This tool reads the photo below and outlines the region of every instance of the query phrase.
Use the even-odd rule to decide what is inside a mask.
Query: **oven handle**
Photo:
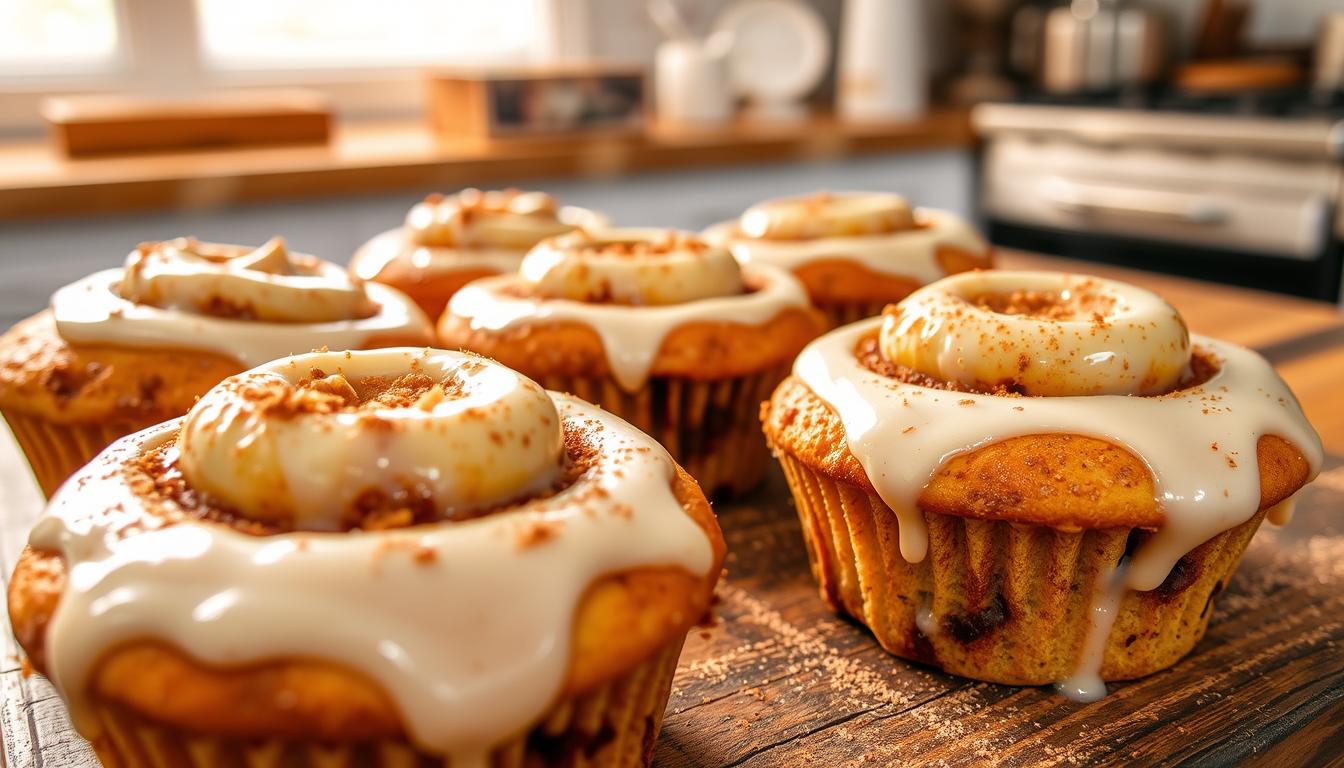
[[[1230,215],[1226,209],[1195,197],[1165,193],[1143,193],[1152,199],[1144,202],[1134,200],[1135,192],[1127,190],[1113,190],[1092,186],[1083,187],[1057,178],[1043,185],[1042,195],[1058,210],[1071,213],[1153,219],[1199,225],[1216,225],[1227,221]]]

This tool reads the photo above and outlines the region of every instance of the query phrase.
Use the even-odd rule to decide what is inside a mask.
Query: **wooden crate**
[[[116,153],[271,144],[326,143],[331,133],[332,109],[323,95],[304,90],[241,90],[181,99],[120,95],[96,95],[47,98],[41,108],[56,145],[69,157]]]

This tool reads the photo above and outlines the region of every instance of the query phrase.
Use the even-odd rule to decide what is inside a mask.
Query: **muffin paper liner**
[[[1137,529],[1107,529],[1066,532],[1042,526],[924,513],[929,533],[929,553],[920,563],[907,563],[900,554],[897,517],[876,494],[855,485],[823,475],[790,454],[777,451],[801,520],[812,570],[826,602],[867,625],[883,647],[891,653],[973,679],[1016,685],[1044,685],[1068,678],[1079,664],[1101,575],[1147,534]],[[1248,521],[1210,539],[1182,558],[1162,586],[1148,592],[1126,591],[1107,641],[1101,673],[1105,680],[1133,679],[1170,666],[1190,651],[1205,633],[1215,595],[1224,587],[1265,513],[1261,511]]]
[[[881,314],[887,305],[896,303],[896,300],[888,301],[844,303],[826,303],[818,304],[817,308],[825,315],[829,328],[833,329]]]
[[[49,498],[65,479],[117,439],[157,423],[64,424],[10,410],[0,411],[25,455],[44,494]]]
[[[567,392],[594,403],[624,419],[659,441],[682,467],[696,479],[708,495],[723,491],[735,494],[747,492],[759,482],[769,461],[768,449],[758,426],[759,403],[768,398],[774,387],[787,376],[790,366],[784,365],[751,375],[712,381],[700,381],[683,378],[652,377],[639,392],[625,392],[613,378],[541,377],[536,380],[548,389]]]
[[[534,766],[564,766],[576,768],[624,768],[649,765],[684,638],[679,635],[652,658],[593,692],[559,702],[527,733],[509,739],[492,750],[488,764],[493,768],[530,768]],[[95,714],[102,731],[91,740],[104,768],[397,768],[457,768],[449,758],[422,751],[404,739],[341,744],[271,739],[242,739],[189,733],[145,719],[124,707],[111,704],[95,704]]]

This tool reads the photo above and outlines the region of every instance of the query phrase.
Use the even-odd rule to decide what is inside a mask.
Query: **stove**
[[[1344,183],[1344,101],[1315,102],[1305,93],[1279,92],[1212,97],[1153,89],[1116,96],[1025,99],[1025,103],[980,105],[971,119],[985,142],[981,166],[981,203],[990,239],[997,244],[1196,277],[1336,302],[1341,299],[1341,261],[1344,257],[1344,211],[1339,204]]]

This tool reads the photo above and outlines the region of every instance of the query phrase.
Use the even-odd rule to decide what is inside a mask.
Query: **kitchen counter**
[[[940,108],[919,119],[896,122],[850,123],[819,116],[792,123],[768,124],[737,123],[725,127],[691,130],[654,126],[643,139],[616,139],[482,142],[476,139],[436,139],[422,121],[353,123],[336,127],[330,144],[127,155],[75,160],[62,158],[47,142],[0,143],[0,220],[61,215],[154,210],[200,210],[252,202],[322,198],[421,188],[451,189],[524,179],[595,176],[610,177],[635,171],[744,165],[787,160],[813,161],[880,152],[971,147],[974,140],[965,108]]]
[[[1279,296],[1020,253],[1003,253],[1002,267],[1083,269],[1154,288],[1181,309],[1192,329],[1251,345],[1271,358],[1287,378],[1325,439],[1329,456],[1322,477],[1302,492],[1295,519],[1282,529],[1266,525],[1251,544],[1240,569],[1219,598],[1206,638],[1174,668],[1134,682],[1115,684],[1109,697],[1092,704],[1071,703],[1043,688],[1014,688],[961,680],[887,656],[861,627],[832,615],[817,595],[787,491],[778,473],[749,498],[716,506],[731,549],[715,627],[690,633],[655,759],[664,768],[867,763],[881,766],[908,759],[960,766],[993,761],[1001,765],[1246,764],[1323,764],[1340,760],[1338,745],[1344,742],[1344,566],[1344,408],[1339,377],[1344,374],[1344,318],[1333,307]],[[23,676],[7,626],[0,626],[5,662],[0,677],[4,766],[94,766],[86,745],[70,731],[63,707],[44,678]],[[42,502],[9,435],[0,433],[0,544],[6,576]]]

